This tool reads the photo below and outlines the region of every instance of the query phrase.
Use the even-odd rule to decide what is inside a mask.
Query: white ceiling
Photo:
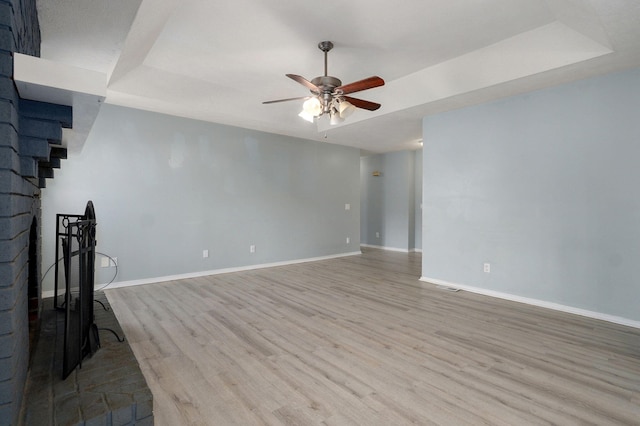
[[[376,153],[417,147],[422,136],[421,121],[422,116],[579,79],[640,65],[640,1],[634,0],[406,0],[391,2],[322,0],[317,2],[294,0],[37,0],[42,39],[41,58],[103,73],[106,81],[106,103],[114,104],[355,147]],[[302,101],[263,105],[262,101],[307,95],[309,90],[285,77],[286,73],[300,74],[309,80],[323,74],[323,54],[317,47],[319,41],[330,40],[336,45],[329,55],[329,73],[347,83],[378,74],[388,84],[352,95],[383,104],[377,112],[358,110],[340,126],[329,126],[325,119],[314,125],[297,117]]]

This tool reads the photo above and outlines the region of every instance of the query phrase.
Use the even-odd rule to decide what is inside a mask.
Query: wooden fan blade
[[[347,96],[343,96],[343,100],[347,101],[356,107],[369,110],[374,111],[380,108],[381,104],[377,103]]]
[[[292,74],[286,74],[286,76],[290,78],[314,92],[319,93],[320,89],[314,84],[307,80],[303,77],[298,75]]]
[[[283,99],[267,101],[264,101],[263,104],[269,104],[282,102],[298,100],[305,100],[309,98],[310,98],[310,96],[306,96],[304,97],[299,97]]]
[[[352,93],[384,85],[385,83],[383,79],[377,76],[374,76],[361,80],[348,84],[337,87],[334,91],[340,91],[344,94]]]

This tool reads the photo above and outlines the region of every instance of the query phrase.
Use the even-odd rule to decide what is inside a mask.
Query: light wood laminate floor
[[[588,425],[640,425],[640,330],[466,292],[449,292],[420,281],[420,255],[365,249],[364,254],[323,261],[132,287],[107,290],[107,294],[154,395],[154,413],[157,425],[435,425],[527,425],[531,424]]]

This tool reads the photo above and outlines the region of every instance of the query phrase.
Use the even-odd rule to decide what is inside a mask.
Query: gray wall
[[[390,153],[370,155],[361,158],[361,240],[363,244],[405,251],[416,249],[416,206],[420,204],[421,194],[416,192],[416,151],[400,151]],[[373,171],[379,171],[381,176],[373,176]]]
[[[43,195],[43,247],[45,268],[54,262],[55,213],[83,213],[86,200],[93,200],[98,221],[97,250],[118,258],[119,269],[117,281],[128,281],[349,253],[359,251],[359,153],[356,149],[298,139],[109,105],[104,105],[81,153],[70,158]],[[113,274],[113,268],[97,268],[97,282],[106,282]],[[44,291],[53,289],[52,273],[46,277]],[[250,253],[249,245],[256,245],[256,253]],[[201,253],[209,249],[209,257],[205,259]],[[344,210],[347,203],[351,204],[351,211]]]
[[[423,239],[423,277],[541,300],[639,321],[640,269],[640,193],[637,188],[640,177],[640,71],[636,69],[552,88],[491,103],[424,118]],[[491,263],[491,273],[483,273],[484,262]]]

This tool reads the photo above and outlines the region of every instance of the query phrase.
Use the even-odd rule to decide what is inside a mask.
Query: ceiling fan
[[[299,116],[308,121],[313,122],[315,118],[327,114],[330,118],[330,124],[334,125],[340,123],[357,108],[373,111],[377,110],[381,104],[347,96],[352,93],[384,85],[384,80],[376,75],[349,84],[343,85],[340,79],[328,75],[327,59],[328,53],[333,47],[333,43],[329,41],[323,41],[318,44],[319,49],[324,52],[324,75],[315,78],[310,81],[301,76],[293,74],[285,74],[290,78],[309,89],[311,96],[282,99],[262,102],[267,104],[304,99],[303,109]]]

